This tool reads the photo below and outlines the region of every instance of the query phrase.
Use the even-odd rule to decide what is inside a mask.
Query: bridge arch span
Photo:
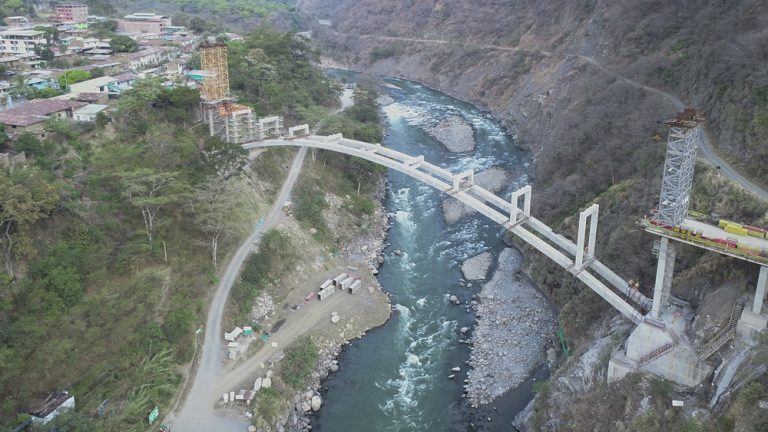
[[[508,201],[481,187],[474,184],[474,173],[470,171],[456,174],[425,161],[423,156],[411,156],[383,146],[345,138],[340,134],[327,136],[307,135],[299,137],[278,138],[244,144],[243,149],[250,150],[262,148],[290,146],[316,148],[359,157],[405,174],[457,199],[500,225],[542,253],[578,278],[625,316],[637,324],[644,320],[642,310],[649,310],[652,302],[633,288],[622,278],[596,259],[594,251],[597,206],[593,205],[582,214],[578,245],[556,233],[545,224],[530,215],[530,185],[513,194],[512,200]],[[593,214],[588,246],[585,243],[586,219]],[[619,295],[588,270],[593,270],[623,295]],[[524,208],[519,207],[519,197],[524,197]],[[636,303],[639,309],[631,305],[628,301]]]

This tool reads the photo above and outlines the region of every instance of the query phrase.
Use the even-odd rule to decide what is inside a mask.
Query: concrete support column
[[[662,236],[659,247],[657,271],[654,290],[653,302],[651,314],[652,318],[659,319],[660,315],[661,306],[665,305],[669,302],[669,298],[671,294],[671,285],[673,277],[676,253],[675,246],[669,242],[668,238]]]
[[[594,257],[595,248],[599,206],[594,204],[580,214],[576,253],[574,265],[575,269],[580,269],[583,265],[585,254],[585,241],[587,237],[586,232],[587,219],[590,219],[590,223],[588,240],[586,248],[586,258],[589,259]]]
[[[209,123],[209,129],[210,137],[212,137],[215,135],[214,130],[213,110],[211,109],[212,110],[207,110],[208,119]]]
[[[763,302],[765,298],[766,290],[768,283],[768,267],[764,266],[761,266],[757,283],[756,292],[752,310],[753,313],[757,314],[761,314]]]
[[[514,223],[518,221],[517,217],[520,212],[519,201],[520,197],[523,196],[523,207],[522,212],[525,217],[530,216],[531,201],[531,197],[532,189],[530,185],[526,185],[526,186],[512,193],[511,200],[510,222]]]

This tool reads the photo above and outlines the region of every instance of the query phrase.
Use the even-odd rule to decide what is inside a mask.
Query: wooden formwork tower
[[[227,57],[227,46],[220,43],[218,44],[206,44],[200,46],[201,65],[203,70],[210,72],[212,76],[204,78],[203,84],[202,97],[209,102],[215,102],[230,97],[229,79]]]

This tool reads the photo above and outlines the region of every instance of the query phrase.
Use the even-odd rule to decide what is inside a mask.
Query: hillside
[[[297,6],[312,17],[313,42],[326,54],[327,64],[413,79],[489,109],[502,119],[520,144],[532,150],[536,161],[532,212],[559,231],[574,234],[578,210],[595,201],[601,205],[598,256],[625,277],[640,280],[641,291],[650,296],[655,274],[651,237],[636,228],[635,222],[657,204],[666,131],[662,123],[679,109],[673,97],[698,107],[706,118],[709,140],[719,154],[760,185],[768,185],[768,148],[763,140],[768,127],[768,71],[765,60],[768,56],[768,3],[752,0],[729,2],[694,0],[682,4],[658,1],[461,1],[457,0],[393,1],[301,0]],[[560,321],[576,352],[581,353],[594,342],[595,323],[612,314],[606,304],[544,259],[530,252],[527,256],[533,277],[561,310]],[[768,206],[719,177],[703,162],[698,168],[693,205],[696,209],[758,224],[765,223]],[[754,286],[755,270],[716,256],[685,250],[678,256],[676,294],[696,303],[701,300],[695,285],[716,286],[722,281],[737,278],[747,281],[743,287]],[[541,397],[537,403],[552,418],[578,418],[567,397],[556,401]],[[597,425],[584,418],[581,426],[614,429],[621,413]],[[680,418],[671,416],[655,427],[683,427]],[[604,388],[598,387],[593,396],[602,398]]]
[[[0,431],[15,426],[25,418],[21,413],[53,389],[66,389],[77,396],[77,413],[60,421],[62,430],[146,430],[145,415],[157,404],[165,414],[179,390],[200,342],[197,331],[205,320],[209,299],[229,257],[274,200],[294,152],[272,149],[251,162],[242,147],[209,136],[207,129],[193,118],[200,94],[187,86],[164,87],[162,78],[141,79],[119,97],[109,115],[100,115],[95,124],[81,125],[57,119],[48,120],[46,134],[21,134],[16,140],[3,142],[4,149],[27,153],[28,167],[0,171],[0,227],[3,231],[0,288]],[[315,53],[303,42],[283,33],[263,30],[250,33],[243,42],[231,43],[229,57],[233,92],[258,112],[284,115],[288,121],[324,121],[350,136],[380,137],[373,96],[357,95],[359,107],[338,113],[337,87],[315,66]],[[328,157],[327,162],[338,174],[333,190],[354,196],[354,222],[374,211],[371,195],[378,185],[377,175],[366,176],[370,166],[344,164],[340,158]],[[288,270],[279,261],[256,254],[248,261],[257,269],[258,283],[240,283],[233,298],[232,319],[245,318],[256,297],[264,290],[264,284]],[[270,75],[256,78],[242,72],[256,62]],[[106,399],[105,418],[92,419]],[[344,231],[354,235],[357,227]]]

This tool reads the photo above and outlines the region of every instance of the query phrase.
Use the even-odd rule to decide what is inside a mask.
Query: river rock
[[[257,430],[256,426],[251,425],[251,426],[248,427],[248,432],[256,432]]]
[[[458,297],[456,295],[452,295],[449,297],[449,301],[455,304],[458,304],[459,302]]]
[[[494,167],[475,174],[475,184],[491,192],[497,192],[508,183],[512,180],[512,174],[502,168]],[[473,210],[459,201],[455,198],[449,197],[444,200],[442,205],[445,220],[448,225],[452,225],[465,216],[473,213]]]
[[[339,315],[335,314],[334,313],[331,317],[331,322],[334,323],[334,324],[339,322],[341,318],[340,317]]]
[[[254,384],[253,391],[259,391],[262,387],[263,384],[262,383],[263,379],[260,377],[256,379]]]
[[[272,381],[271,378],[264,378],[262,381],[262,388],[266,389],[271,388]]]
[[[460,372],[461,370],[461,368],[459,367],[454,367],[450,370],[453,372]]]
[[[322,403],[322,398],[318,395],[316,395],[312,397],[311,402],[311,407],[312,411],[316,412],[320,410]]]
[[[334,373],[338,371],[339,369],[338,363],[334,362],[332,364],[331,362],[330,368],[329,366],[330,371]]]
[[[464,119],[458,116],[452,116],[432,127],[426,129],[426,132],[440,142],[450,151],[454,153],[471,152],[475,147],[474,132],[471,125]]]
[[[484,252],[465,261],[462,265],[461,269],[464,276],[467,280],[476,280],[485,279],[486,277],[492,261],[492,256],[490,252]]]
[[[497,269],[493,277],[482,289],[479,297],[484,300],[477,305],[478,322],[473,332],[470,364],[468,393],[471,405],[476,406],[486,404],[507,391],[517,386],[526,379],[532,370],[544,357],[544,345],[547,339],[551,337],[555,329],[555,315],[545,296],[525,277],[516,278],[512,276],[519,272],[522,264],[522,258],[518,252],[512,249],[506,249],[501,252]]]
[[[312,406],[310,402],[309,401],[305,401],[301,404],[301,408],[304,413],[306,413],[312,410]]]

